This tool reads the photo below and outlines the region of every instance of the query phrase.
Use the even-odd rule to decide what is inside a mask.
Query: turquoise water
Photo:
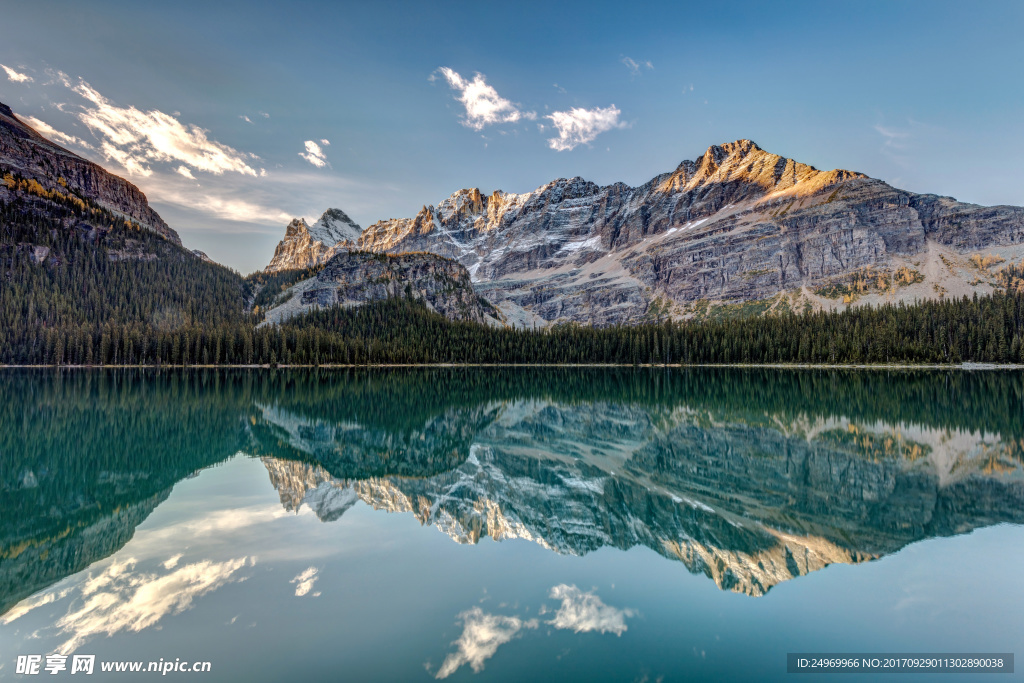
[[[1024,480],[1024,374],[1011,372],[613,369],[409,370],[367,371],[6,371],[0,375],[0,679],[15,679],[18,654],[94,654],[97,661],[209,661],[203,680],[785,680],[786,652],[1023,652]],[[95,671],[92,680],[130,680],[131,674]]]

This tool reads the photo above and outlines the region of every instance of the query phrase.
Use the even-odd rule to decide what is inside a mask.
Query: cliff
[[[267,312],[266,322],[280,323],[293,316],[313,309],[339,305],[349,307],[396,297],[409,297],[424,302],[427,308],[453,320],[468,320],[496,325],[500,320],[500,314],[489,304],[475,293],[467,270],[456,261],[428,253],[375,254],[367,252],[342,250],[329,260],[315,276],[296,284],[283,294],[284,301]]]
[[[98,165],[80,157],[45,138],[17,118],[7,105],[0,103],[0,166],[27,179],[33,179],[49,192],[70,193],[89,200],[117,215],[134,220],[142,226],[159,234],[175,244],[181,245],[180,238],[149,205],[145,195],[135,186],[126,180],[110,173]],[[6,197],[7,188],[0,184],[0,200]]]
[[[601,325],[636,322],[655,314],[681,318],[704,315],[709,305],[735,306],[761,300],[766,308],[834,308],[854,304],[992,292],[998,265],[1024,256],[1024,207],[982,207],[932,195],[920,195],[900,190],[860,173],[843,170],[824,171],[765,151],[748,139],[710,147],[697,161],[688,161],[636,188],[620,183],[602,187],[581,178],[558,179],[525,194],[461,190],[435,206],[426,206],[413,218],[381,220],[367,228],[358,241],[359,248],[379,252],[427,251],[458,260],[470,271],[475,287],[514,322],[526,326],[571,321]]]

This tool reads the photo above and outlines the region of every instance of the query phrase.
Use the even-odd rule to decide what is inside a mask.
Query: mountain
[[[636,188],[620,183],[602,187],[581,178],[557,179],[525,195],[462,189],[435,206],[426,206],[413,218],[381,220],[364,230],[358,248],[382,252],[427,251],[458,260],[470,270],[477,291],[497,306],[511,322],[525,326],[572,321],[602,325],[637,322],[653,316],[688,317],[768,309],[841,308],[848,305],[992,292],[998,265],[1024,256],[1024,207],[966,205],[951,198],[909,193],[862,174],[843,170],[824,171],[762,150],[750,140],[710,147],[697,161],[688,161]]]
[[[339,243],[336,247],[342,247],[314,276],[301,281],[284,292],[277,305],[267,311],[266,322],[280,323],[295,315],[317,308],[325,308],[337,305],[348,307],[399,297],[410,297],[424,302],[429,310],[437,312],[452,320],[468,320],[484,323],[500,323],[500,313],[475,293],[467,270],[456,261],[428,253],[403,253],[395,255],[353,251],[343,247],[352,243]]]
[[[141,353],[143,344],[157,344],[157,337],[190,326],[213,327],[223,323],[248,324],[244,308],[250,287],[238,274],[181,245],[180,239],[148,204],[144,194],[132,184],[50,142],[17,119],[6,105],[0,105],[0,362],[18,364],[43,362],[69,363],[73,355],[79,363],[107,362],[124,363],[152,362],[154,353]]]
[[[181,245],[180,238],[149,205],[145,195],[136,187],[127,181],[108,172],[98,165],[82,158],[45,138],[16,117],[8,105],[0,103],[0,166],[5,174],[13,174],[36,181],[44,191],[65,195],[72,194],[82,199],[88,199],[117,216],[135,221],[143,227],[157,233],[174,244]],[[0,199],[6,199],[12,190],[5,185],[0,185]]]
[[[310,226],[301,218],[293,219],[286,227],[285,237],[277,246],[273,257],[265,272],[308,268],[325,262],[345,246],[353,247],[363,230],[340,209],[328,209],[314,225]]]
[[[693,405],[652,407],[607,401],[565,403],[534,399],[495,401],[470,409],[451,409],[422,426],[425,439],[394,439],[350,421],[338,424],[265,407],[253,422],[257,439],[265,445],[263,461],[284,508],[293,512],[305,504],[324,522],[337,520],[359,500],[381,511],[412,514],[424,525],[432,525],[460,544],[476,544],[483,538],[529,540],[560,554],[583,555],[607,546],[624,550],[642,545],[731,591],[759,597],[779,583],[839,563],[852,564],[880,558],[923,538],[959,534],[991,523],[1024,521],[1022,467],[1016,443],[973,432],[824,416],[788,418],[781,413],[748,416]],[[423,457],[452,435],[451,450],[462,459]],[[394,472],[397,463],[420,465]],[[380,460],[382,445],[390,458]]]

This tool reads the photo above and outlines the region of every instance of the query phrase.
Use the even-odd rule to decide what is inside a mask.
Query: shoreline
[[[159,369],[178,370],[201,369],[344,369],[362,368],[366,369],[389,368],[680,368],[749,368],[796,369],[848,369],[871,370],[958,370],[963,371],[1024,370],[1024,364],[1009,364],[968,362],[957,364],[801,364],[797,363],[655,364],[594,363],[588,364],[470,363],[371,364],[256,364],[182,365],[160,364],[102,365],[14,365],[0,364],[0,370],[13,369],[88,370],[106,369]]]

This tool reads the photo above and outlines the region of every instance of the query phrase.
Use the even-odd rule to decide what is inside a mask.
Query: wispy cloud
[[[226,197],[205,193],[197,193],[194,188],[173,189],[168,187],[161,187],[149,193],[154,200],[175,205],[182,208],[199,211],[219,219],[243,223],[252,223],[270,225],[285,224],[291,219],[290,214],[275,208],[243,199]]]
[[[439,71],[445,78],[451,88],[459,93],[456,99],[465,106],[465,115],[463,119],[463,125],[478,131],[489,125],[501,123],[513,123],[522,119],[535,120],[536,112],[523,111],[514,103],[500,96],[494,88],[487,83],[483,74],[476,73],[472,81],[466,79],[449,67],[441,67]]]
[[[195,178],[191,171],[187,166],[181,165],[176,170],[177,173],[191,180],[195,180]]]
[[[452,643],[457,649],[446,657],[436,675],[437,680],[447,678],[465,664],[469,664],[475,673],[483,670],[485,661],[493,656],[499,647],[513,639],[523,628],[536,629],[540,623],[536,619],[524,620],[517,617],[484,613],[481,608],[476,606],[458,615],[458,619],[463,625],[463,630],[459,638]]]
[[[654,68],[652,62],[648,60],[638,61],[627,56],[623,56],[620,61],[620,62],[626,66],[632,76],[638,76],[641,72],[642,68],[653,70]]]
[[[203,560],[176,568],[176,563],[164,567],[167,573],[137,571],[135,558],[113,562],[103,571],[70,588],[36,597],[24,606],[12,620],[35,608],[74,596],[66,614],[55,622],[55,628],[69,639],[56,649],[63,654],[68,654],[93,637],[103,635],[110,636],[123,631],[138,632],[154,626],[165,616],[187,611],[196,599],[228,583],[238,581],[241,569],[255,565],[255,558],[244,557],[221,562]]]
[[[57,130],[45,122],[33,116],[19,116],[22,120],[46,138],[67,145],[75,146],[90,150],[95,150],[95,147],[84,140],[75,136],[67,134]]]
[[[95,90],[83,80],[72,89],[89,102],[76,116],[102,140],[100,151],[107,159],[117,162],[131,174],[146,176],[152,175],[151,164],[155,162],[180,162],[194,169],[219,175],[228,171],[256,177],[258,172],[247,164],[245,154],[209,138],[208,131],[191,124],[184,124],[173,116],[157,110],[144,112],[132,106],[120,108]]]
[[[240,115],[239,118],[245,122],[251,124],[254,122],[246,115]]]
[[[16,83],[29,83],[35,81],[32,77],[26,74],[17,72],[17,71],[1,63],[0,66],[6,73],[9,80]]]
[[[916,120],[912,118],[908,118],[905,125],[898,126],[879,124],[872,127],[882,138],[881,153],[895,163],[902,166],[913,166],[912,158],[916,144],[923,137],[940,133],[942,129],[933,125]]]
[[[316,141],[308,140],[304,142],[306,153],[300,152],[298,155],[303,158],[311,164],[318,168],[324,168],[327,164],[326,155],[320,145]],[[321,140],[322,143],[329,144],[326,140]]]
[[[551,589],[549,597],[561,600],[561,605],[552,620],[545,622],[559,629],[568,629],[577,633],[595,631],[602,633],[613,633],[618,636],[627,630],[626,618],[636,616],[632,609],[620,609],[607,605],[593,592],[585,592],[574,585],[560,584]]]
[[[559,136],[548,140],[550,147],[558,151],[573,150],[577,145],[591,143],[599,134],[613,129],[626,127],[625,123],[619,122],[621,112],[614,104],[606,108],[595,108],[591,109],[575,108],[568,111],[557,111],[545,117],[552,121],[553,126],[557,129]]]

